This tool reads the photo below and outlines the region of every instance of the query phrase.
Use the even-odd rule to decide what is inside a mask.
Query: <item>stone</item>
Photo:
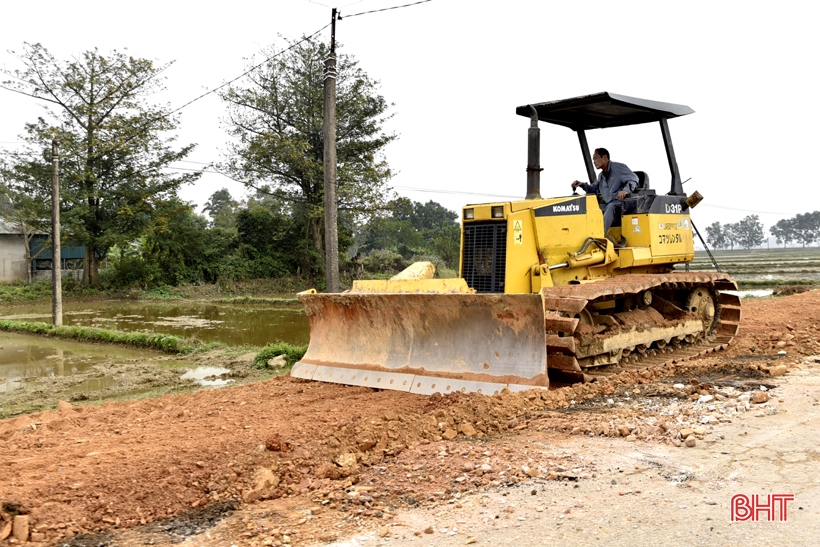
[[[787,372],[787,368],[786,365],[776,365],[778,366],[771,367],[769,370],[769,374],[772,376],[779,376],[783,375]]]
[[[434,529],[433,526],[428,526],[424,531],[425,534],[432,534],[434,533]]]
[[[74,410],[74,406],[69,403],[62,400],[58,402],[58,411],[63,414],[71,412]]]
[[[697,402],[701,404],[707,403],[712,401],[715,398],[711,395],[703,395],[699,397]]]
[[[770,399],[767,393],[760,391],[756,391],[752,396],[751,402],[754,404],[761,404],[766,402]]]
[[[695,447],[697,443],[697,439],[693,436],[689,436],[691,437],[687,437],[684,443],[686,447]]]
[[[681,439],[685,439],[684,440],[693,435],[693,430],[689,428],[685,428],[680,430]]]
[[[447,429],[441,436],[443,440],[450,441],[456,438],[458,434],[455,430],[451,429]]]
[[[346,468],[351,467],[356,464],[356,455],[352,453],[344,453],[337,456],[334,462],[341,467]]]
[[[628,436],[630,433],[630,431],[628,427],[624,425],[620,425],[618,426],[617,427],[618,435],[624,437]]]
[[[32,532],[30,536],[30,541],[33,542],[41,542],[45,541],[46,537],[44,533],[36,533]]]
[[[491,472],[492,470],[492,466],[488,464],[482,464],[480,467],[481,470],[485,472]]]
[[[1,528],[0,529],[0,541],[2,541],[6,539],[11,533],[12,529],[12,523],[13,522],[9,521]]]
[[[780,341],[775,344],[776,349],[777,348],[783,348],[787,345],[785,341]]]
[[[473,437],[476,433],[476,429],[469,423],[462,423],[459,428],[462,434],[469,437]]]
[[[13,520],[12,529],[12,534],[13,538],[20,542],[26,542],[29,538],[29,519],[28,515],[16,515]]]
[[[380,528],[379,533],[379,537],[382,538],[389,536],[390,532],[389,528],[388,526],[384,526]]]
[[[477,537],[473,536],[469,537],[468,537],[465,543],[465,545],[473,544],[477,543],[478,540]]]
[[[634,442],[636,441],[638,437],[636,435],[632,434],[626,437],[626,441],[629,442]]]
[[[696,436],[697,435],[703,436],[706,432],[706,430],[704,428],[700,427],[695,427],[697,428],[693,428],[693,432]]]
[[[286,355],[282,354],[274,357],[268,360],[266,364],[267,368],[271,368],[275,369],[282,368],[286,367],[288,364]]]
[[[532,478],[536,478],[539,474],[538,469],[533,467],[534,468],[530,468],[526,471],[526,475]]]

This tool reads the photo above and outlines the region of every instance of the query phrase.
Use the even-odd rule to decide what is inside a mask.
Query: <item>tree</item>
[[[816,211],[811,213],[798,214],[793,218],[794,239],[805,247],[808,243],[809,245],[820,238],[820,211]]]
[[[714,248],[720,248],[718,249],[726,248],[728,244],[724,227],[719,222],[715,222],[705,228],[707,236],[707,242]]]
[[[60,145],[61,167],[62,222],[69,239],[86,246],[83,283],[99,285],[99,264],[112,246],[134,240],[144,232],[156,210],[166,201],[174,198],[179,187],[198,178],[200,174],[172,175],[162,171],[171,163],[185,158],[193,149],[193,144],[174,151],[170,145],[176,139],[163,135],[177,127],[177,122],[167,107],[148,104],[147,97],[162,89],[162,73],[169,65],[156,66],[151,60],[135,58],[116,51],[104,56],[96,50],[87,51],[69,61],[59,61],[40,44],[25,44],[22,52],[17,55],[25,67],[19,70],[3,70],[14,79],[3,84],[50,103],[46,116],[26,125],[23,139],[29,143],[28,151],[7,154],[12,164],[12,185],[18,188],[30,188],[40,197],[50,192],[50,141],[55,138]]]
[[[294,43],[281,55],[274,55],[274,46],[261,51],[266,61],[249,75],[249,84],[245,87],[233,86],[220,95],[228,107],[227,131],[236,141],[229,145],[226,161],[220,168],[234,178],[257,190],[265,187],[290,208],[289,213],[304,228],[304,239],[320,258],[323,253],[323,61],[329,53],[326,46],[308,37]],[[381,130],[390,106],[378,92],[378,83],[368,77],[351,56],[341,54],[338,60],[337,93],[337,194],[340,216],[353,223],[360,223],[384,207],[389,190],[387,184],[392,174],[383,156],[384,147],[396,137]],[[304,270],[322,270],[321,261],[303,265]]]
[[[765,238],[763,229],[763,225],[759,221],[758,215],[749,215],[738,222],[732,225],[736,243],[742,247],[747,248],[757,247],[762,244]]]
[[[795,240],[796,236],[794,226],[794,219],[781,219],[770,228],[769,231],[776,239],[776,243],[782,243],[784,247],[788,244]]]
[[[203,211],[208,213],[212,220],[211,227],[229,228],[234,228],[236,223],[236,211],[239,203],[233,199],[229,191],[225,188],[213,193],[204,206]]]

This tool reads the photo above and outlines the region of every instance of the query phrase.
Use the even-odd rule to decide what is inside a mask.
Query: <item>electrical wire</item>
[[[343,18],[340,13],[339,18],[340,20],[345,19],[352,17],[374,13],[386,11],[408,7],[432,1],[433,0],[421,0],[419,1],[402,5],[379,9],[356,13],[351,15],[345,15]]]

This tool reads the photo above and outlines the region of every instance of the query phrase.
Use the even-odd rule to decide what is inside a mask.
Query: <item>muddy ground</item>
[[[745,303],[742,332],[729,350],[691,362],[656,370],[619,374],[608,381],[543,392],[505,393],[492,397],[459,394],[431,397],[307,382],[283,377],[232,387],[85,407],[62,404],[58,410],[0,421],[0,501],[4,518],[29,522],[28,540],[46,545],[371,545],[558,544],[587,545],[636,543],[734,545],[751,541],[810,545],[820,531],[820,452],[816,441],[820,392],[820,291]],[[731,522],[730,501],[735,494],[783,494],[794,494],[785,522]]]
[[[263,380],[281,373],[276,369],[255,367],[253,363],[256,352],[243,352],[229,347],[191,355],[170,355],[152,351],[108,346],[103,357],[94,357],[99,361],[89,367],[66,374],[40,374],[16,380],[14,389],[0,393],[0,419],[45,409],[56,409],[60,400],[76,406],[97,405],[107,401],[138,399],[176,393],[195,391],[203,384],[185,373],[203,367],[214,368],[216,373],[203,378],[207,385],[230,383],[236,385]],[[28,339],[38,340],[34,335],[0,333],[0,350],[5,340],[24,344]],[[55,345],[75,351],[74,358],[82,358],[85,345],[59,339]]]

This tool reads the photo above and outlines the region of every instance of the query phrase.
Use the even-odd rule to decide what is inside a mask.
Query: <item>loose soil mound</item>
[[[58,411],[23,416],[0,422],[0,473],[0,499],[7,517],[13,513],[29,514],[33,532],[49,544],[65,537],[158,522],[203,507],[227,511],[236,504],[286,498],[314,500],[317,514],[328,507],[344,510],[352,507],[364,517],[382,518],[390,505],[419,503],[429,496],[449,496],[453,489],[504,483],[534,476],[526,461],[487,451],[482,445],[488,438],[525,429],[597,435],[618,435],[618,426],[633,419],[627,410],[592,416],[573,410],[585,404],[632,393],[669,398],[676,394],[657,382],[662,377],[673,379],[704,375],[717,378],[734,368],[753,378],[766,376],[781,350],[790,357],[820,353],[817,331],[820,323],[820,290],[745,304],[743,327],[736,344],[722,354],[688,364],[614,376],[607,381],[549,391],[507,392],[491,397],[469,394],[425,397],[396,392],[309,382],[283,377],[259,383],[139,401],[80,408],[63,403]],[[588,472],[579,462],[557,458],[547,477],[571,479]],[[647,440],[670,441],[663,427],[637,425],[626,430]],[[709,382],[694,382],[682,396],[698,397],[715,391]],[[442,441],[455,441],[442,451]]]

